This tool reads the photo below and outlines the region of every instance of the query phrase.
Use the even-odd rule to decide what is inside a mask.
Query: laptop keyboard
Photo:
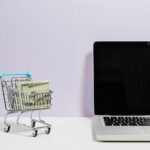
[[[104,121],[106,126],[150,126],[150,117],[104,117]]]

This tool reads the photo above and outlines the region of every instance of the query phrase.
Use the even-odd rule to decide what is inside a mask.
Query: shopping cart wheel
[[[5,132],[9,132],[10,130],[10,126],[5,126],[4,129]]]
[[[51,130],[51,128],[49,127],[45,129],[45,134],[49,134]]]
[[[34,130],[32,134],[33,137],[36,137],[38,133],[38,130]]]
[[[35,127],[36,122],[35,121],[31,121],[31,127]]]

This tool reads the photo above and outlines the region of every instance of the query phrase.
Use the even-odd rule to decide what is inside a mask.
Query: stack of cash
[[[35,81],[31,80],[33,81],[17,81],[16,84],[16,88],[18,92],[18,95],[17,93],[16,98],[18,110],[30,110],[45,109],[50,108],[51,104],[51,93],[49,89],[49,82],[47,80]]]

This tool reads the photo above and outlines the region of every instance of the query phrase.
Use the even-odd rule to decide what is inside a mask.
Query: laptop
[[[110,42],[104,41],[102,42],[95,42],[93,47],[94,61],[94,113],[93,122],[96,139],[102,141],[150,141],[150,42],[136,42],[118,41]]]

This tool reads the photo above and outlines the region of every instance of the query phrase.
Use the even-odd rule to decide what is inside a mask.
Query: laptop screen
[[[98,115],[150,115],[150,42],[95,42],[94,45],[94,100],[95,114]]]

